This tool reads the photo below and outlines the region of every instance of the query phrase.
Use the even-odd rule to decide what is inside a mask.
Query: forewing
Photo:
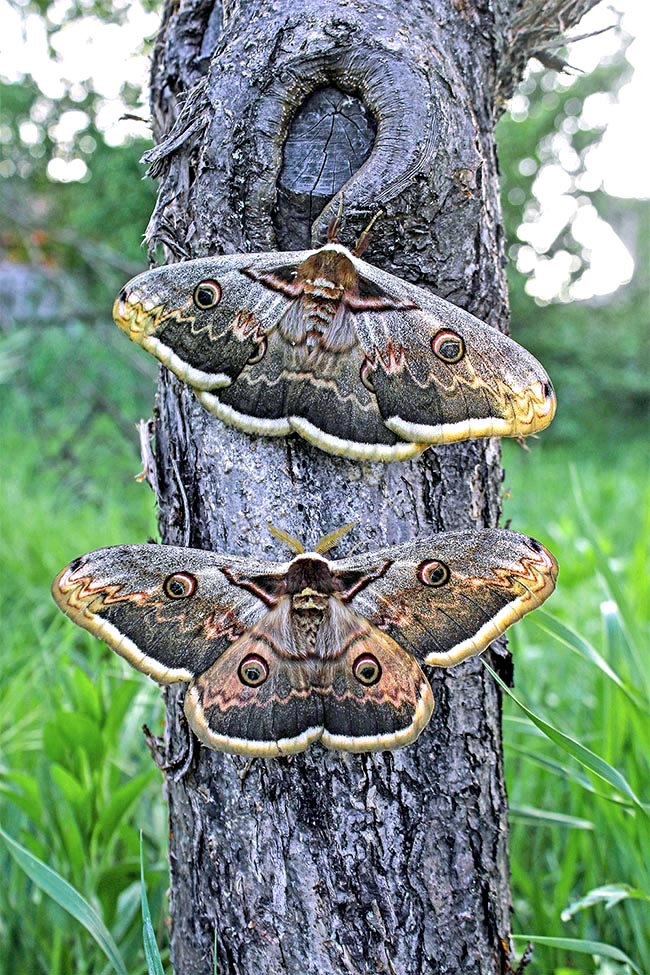
[[[185,711],[190,724],[201,741],[209,748],[255,757],[276,757],[304,750],[323,733],[322,697],[314,683],[318,670],[313,661],[304,660],[291,654],[291,635],[288,621],[289,599],[285,598],[261,619],[254,628],[226,650],[224,654],[189,687],[185,702]],[[251,682],[246,675],[260,674],[260,683]]]
[[[419,661],[434,666],[451,666],[482,651],[514,622],[542,604],[554,590],[558,567],[554,557],[537,540],[506,530],[491,529],[445,533],[415,542],[374,552],[364,560],[362,556],[333,563],[335,574],[344,579],[353,578],[356,571],[362,574],[370,559],[377,576],[353,594],[346,604],[415,655]]]
[[[52,585],[52,594],[59,608],[77,624],[101,639],[136,668],[162,683],[190,680],[204,671],[267,612],[273,598],[273,581],[281,583],[287,565],[229,557],[194,549],[151,544],[110,547],[94,551],[73,561],[60,572]]]
[[[372,283],[376,289],[384,288],[388,296],[405,304],[409,298],[413,306],[397,310],[359,312],[356,330],[366,358],[364,378],[374,386],[379,411],[388,428],[405,440],[424,443],[445,443],[480,437],[495,436],[523,437],[544,429],[554,417],[556,400],[548,375],[538,361],[517,343],[463,310],[439,297],[355,259],[362,289]],[[445,345],[445,336],[453,342],[460,338],[460,358],[456,362],[441,357],[440,353],[454,346]]]
[[[251,274],[251,270],[262,273],[277,263],[277,254],[238,254],[188,261],[153,269],[131,280],[117,298],[113,311],[115,321],[129,337],[159,359],[167,367],[196,390],[210,390],[228,386],[250,360],[258,358],[263,351],[266,334],[275,327],[293,300],[283,291],[271,289]],[[287,266],[297,266],[311,251],[285,253],[282,258]]]

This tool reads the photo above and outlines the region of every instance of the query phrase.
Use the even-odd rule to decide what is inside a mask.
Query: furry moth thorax
[[[253,756],[272,757],[302,751],[315,740],[330,748],[356,752],[395,748],[412,742],[429,722],[434,699],[421,665],[448,667],[482,651],[512,623],[543,602],[554,588],[558,567],[552,555],[537,541],[504,529],[447,533],[341,560],[330,559],[320,552],[302,552],[284,564],[156,544],[104,548],[75,559],[56,577],[51,591],[58,605],[75,623],[95,634],[138,669],[163,684],[186,680],[185,712],[193,730],[207,747]]]
[[[429,446],[491,436],[524,437],[543,430],[554,417],[556,402],[550,379],[538,361],[514,341],[444,299],[369,264],[340,244],[331,242],[318,250],[227,255],[183,262],[145,272],[128,283],[115,301],[113,315],[122,330],[193,388],[203,406],[225,422],[249,433],[283,437],[294,432],[326,451],[361,460],[395,461],[414,457]]]

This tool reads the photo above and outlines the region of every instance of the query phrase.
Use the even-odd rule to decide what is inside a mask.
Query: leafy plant
[[[615,463],[601,464],[595,454],[574,477],[573,492],[560,493],[573,479],[567,453],[545,446],[536,460],[546,472],[543,484],[527,478],[529,458],[508,448],[508,478],[514,486],[505,509],[524,530],[532,517],[547,527],[545,539],[560,561],[559,590],[546,611],[540,611],[514,629],[511,641],[520,692],[505,702],[504,734],[508,783],[512,806],[535,810],[522,821],[519,815],[512,822],[511,851],[516,927],[538,935],[532,971],[547,975],[571,959],[570,972],[598,971],[599,962],[578,961],[556,939],[605,943],[629,956],[641,971],[650,959],[650,931],[645,900],[650,894],[650,868],[643,853],[650,840],[649,797],[650,761],[643,743],[650,739],[650,695],[642,648],[648,644],[648,621],[639,610],[648,605],[646,574],[637,568],[647,559],[644,531],[639,519],[644,459],[633,443],[620,451]],[[635,896],[590,897],[590,891],[635,891]],[[558,810],[570,819],[563,823],[552,815]],[[538,715],[553,715],[555,728]],[[574,818],[589,827],[575,828]],[[522,696],[527,700],[520,718]]]

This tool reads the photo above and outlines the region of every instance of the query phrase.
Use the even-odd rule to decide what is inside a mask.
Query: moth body
[[[114,305],[114,320],[133,339],[195,390],[202,405],[223,421],[250,433],[283,437],[293,431],[328,452],[362,460],[394,461],[415,457],[430,445],[491,436],[524,437],[545,429],[555,414],[555,393],[543,367],[518,344],[465,311],[427,291],[371,266],[336,242],[314,251],[223,256],[180,263],[146,272],[127,284]]]
[[[191,727],[206,746],[245,755],[271,757],[301,751],[317,740],[329,748],[357,752],[400,747],[416,740],[433,712],[433,695],[422,666],[452,666],[482,651],[512,623],[542,603],[554,589],[558,566],[550,553],[534,539],[505,530],[450,532],[342,560],[327,559],[319,552],[301,553],[286,564],[155,544],[103,548],[74,560],[55,579],[52,590],[56,603],[74,622],[99,637],[133,666],[163,684],[186,680],[185,710]]]

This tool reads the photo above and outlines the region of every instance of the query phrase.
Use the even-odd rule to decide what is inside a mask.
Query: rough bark
[[[591,6],[590,0],[539,3],[369,0],[286,2],[175,0],[167,4],[154,56],[152,102],[157,146],[150,155],[153,174],[162,177],[159,200],[147,234],[151,247],[162,244],[168,261],[222,252],[301,247],[322,242],[337,190],[345,183],[344,242],[352,243],[380,205],[384,210],[367,259],[454,301],[500,329],[507,326],[507,302],[493,130],[495,115],[532,50]],[[400,752],[351,757],[314,748],[296,758],[251,763],[195,746],[183,777],[169,777],[172,957],[177,975],[212,973],[212,947],[216,929],[220,973],[287,975],[384,972],[494,975],[508,970],[509,902],[506,801],[502,765],[499,695],[479,661],[473,659],[452,672],[431,672],[437,711],[418,743]],[[162,540],[233,552],[286,556],[264,527],[268,520],[309,542],[347,521],[359,523],[337,554],[360,542],[371,548],[444,529],[495,525],[499,515],[500,456],[498,441],[431,449],[411,464],[363,465],[323,454],[300,440],[254,439],[224,426],[204,412],[184,385],[163,370],[158,397],[156,439]],[[182,689],[167,693],[166,750],[170,759],[181,751],[187,735],[181,716]]]

